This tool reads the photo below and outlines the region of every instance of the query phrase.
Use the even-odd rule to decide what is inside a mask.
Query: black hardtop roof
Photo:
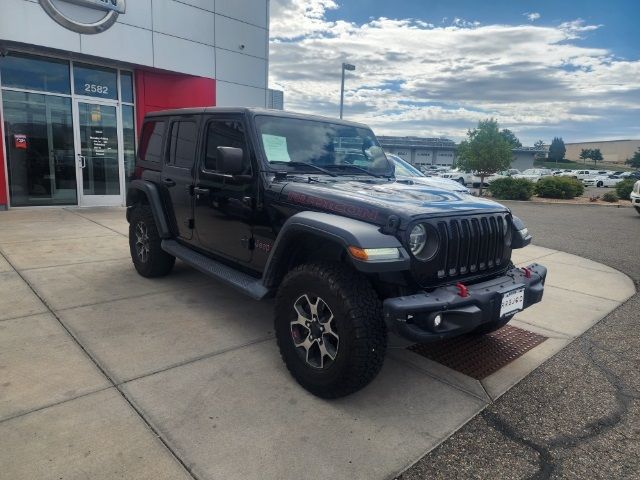
[[[147,113],[144,118],[173,116],[211,114],[239,114],[255,116],[260,115],[288,118],[293,118],[311,120],[364,128],[370,128],[366,125],[361,123],[343,120],[335,118],[316,115],[299,113],[287,111],[271,109],[251,107],[199,107],[195,108],[186,108],[165,110]]]

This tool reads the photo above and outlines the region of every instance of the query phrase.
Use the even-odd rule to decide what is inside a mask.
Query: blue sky
[[[513,129],[525,144],[561,136],[567,141],[640,137],[640,36],[637,32],[640,1],[540,1],[536,2],[476,1],[284,0],[271,0],[270,85],[285,90],[285,104],[288,109],[336,116],[339,102],[340,63],[347,60],[358,68],[348,76],[345,103],[345,117],[369,123],[378,134],[445,136],[458,140],[482,118],[495,117],[503,127]]]

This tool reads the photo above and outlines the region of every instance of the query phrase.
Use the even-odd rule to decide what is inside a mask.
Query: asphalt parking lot
[[[640,310],[640,293],[632,298],[543,365],[402,475],[401,479],[437,478],[441,479],[462,478],[484,479],[489,478],[537,479],[556,478],[625,479],[640,478]],[[523,202],[504,202],[528,224],[536,244],[573,253],[605,264],[628,274],[638,286],[640,282],[640,216],[631,208],[615,208],[586,205],[548,205]]]
[[[311,396],[291,380],[278,355],[272,332],[272,304],[255,302],[179,263],[169,277],[151,280],[137,276],[130,263],[123,209],[89,209],[13,210],[0,216],[0,463],[7,478],[197,478],[315,478],[319,475],[353,479],[389,478],[436,446],[531,372],[636,291],[628,278],[609,267],[547,248],[532,246],[514,253],[514,261],[521,265],[537,260],[549,267],[545,301],[519,314],[510,324],[548,338],[542,343],[498,371],[479,381],[412,353],[394,340],[381,375],[368,387],[352,396],[329,402]]]

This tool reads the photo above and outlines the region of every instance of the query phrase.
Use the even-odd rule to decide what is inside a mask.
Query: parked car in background
[[[575,170],[571,176],[579,180],[582,180],[586,178],[591,177],[598,174],[598,171],[594,170]]]
[[[531,181],[535,183],[541,178],[545,176],[550,176],[553,172],[549,169],[539,169],[535,168],[533,169],[529,169],[525,170],[522,174],[512,176],[515,178],[523,178]]]
[[[453,180],[463,185],[471,184],[474,177],[473,173],[454,170],[448,172],[444,172],[440,174],[440,178],[444,178]]]
[[[614,187],[618,183],[624,180],[622,177],[614,175],[596,175],[582,179],[582,183],[586,186],[594,186],[599,188],[604,187]]]
[[[640,213],[640,180],[635,183],[631,194],[630,195],[630,199],[632,204],[638,213],[639,215]]]
[[[395,177],[400,181],[409,181],[415,184],[437,187],[456,192],[469,194],[470,192],[467,187],[454,180],[446,178],[426,176],[416,168],[398,156],[391,154],[386,154],[387,158],[392,161],[395,167]]]
[[[635,171],[633,172],[625,172],[620,175],[623,179],[631,178],[640,180],[640,171]]]

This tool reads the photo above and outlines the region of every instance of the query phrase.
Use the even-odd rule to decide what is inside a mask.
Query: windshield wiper
[[[310,163],[297,161],[271,161],[268,163],[272,164],[283,165],[288,165],[296,167],[309,167],[317,171],[319,171],[329,176],[336,177],[337,175],[324,168],[318,166]]]
[[[349,168],[364,173],[377,178],[381,178],[383,176],[381,175],[375,174],[361,167],[354,165],[347,165],[331,164],[333,165],[328,165],[325,167],[330,168],[344,169]]]

